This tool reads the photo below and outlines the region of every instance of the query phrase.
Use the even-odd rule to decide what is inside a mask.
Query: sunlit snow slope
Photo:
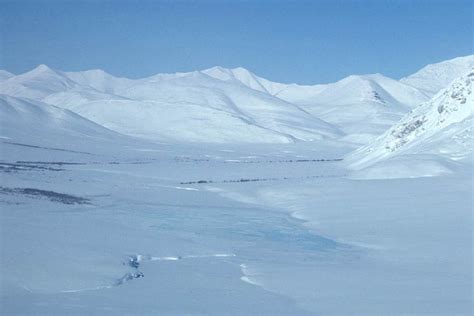
[[[0,94],[0,140],[3,142],[28,147],[47,147],[52,150],[56,150],[67,151],[66,148],[85,149],[101,148],[105,142],[112,142],[117,143],[118,140],[126,142],[128,138],[105,128],[70,111],[38,101],[34,101],[30,99],[23,99]],[[8,156],[9,152],[3,152],[4,159]]]
[[[0,82],[4,81],[14,76],[14,75],[4,70],[0,70]]]
[[[431,96],[435,94],[440,90],[445,88],[454,80],[465,74],[470,69],[474,67],[474,55],[469,55],[471,56],[460,57],[438,63],[428,65],[417,72],[407,77],[401,79],[400,82],[410,85],[418,89]]]
[[[64,72],[41,65],[31,71],[16,76],[4,71],[0,72],[0,94],[30,99],[70,110],[100,125],[120,133],[160,141],[175,142],[246,143],[283,143],[329,139],[337,139],[354,143],[367,144],[400,120],[410,109],[426,101],[455,78],[460,76],[473,64],[474,56],[467,56],[427,66],[418,72],[399,81],[378,74],[349,76],[335,83],[314,85],[303,85],[276,83],[260,77],[243,68],[228,69],[220,67],[186,73],[160,74],[141,79],[118,78],[101,70],[92,70],[77,72]]]
[[[427,153],[455,160],[461,160],[473,154],[473,137],[472,132],[474,101],[472,90],[474,78],[474,70],[456,80],[445,89],[436,94],[430,101],[423,104],[411,111],[399,122],[370,144],[357,150],[348,157],[353,167],[360,168],[397,155]]]
[[[202,72],[210,76],[226,82],[237,83],[251,88],[258,91],[264,92],[301,107],[313,115],[333,124],[340,128],[347,134],[352,135],[348,139],[363,142],[368,139],[383,132],[397,121],[412,107],[429,99],[427,94],[411,86],[379,74],[367,75],[353,75],[334,83],[310,86],[276,83],[259,77],[243,68],[227,69],[219,67],[215,67]]]
[[[174,140],[188,142],[223,142],[286,143],[300,140],[308,141],[326,138],[336,138],[343,134],[339,129],[321,120],[295,105],[272,96],[240,84],[225,82],[200,72],[170,75],[162,74],[139,80],[116,78],[101,71],[88,71],[80,73],[64,73],[42,65],[32,71],[6,80],[0,84],[0,93],[37,100],[71,110],[99,124],[121,133],[157,140]]]

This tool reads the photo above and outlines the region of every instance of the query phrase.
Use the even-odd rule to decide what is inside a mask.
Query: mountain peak
[[[24,73],[17,76],[17,78],[24,78],[22,79],[28,78],[32,78],[37,76],[41,76],[45,75],[50,76],[62,76],[61,71],[57,71],[44,64],[41,64],[29,71]]]
[[[459,57],[437,63],[429,64],[410,76],[400,79],[400,82],[410,85],[424,92],[428,95],[432,96],[442,89],[450,84],[455,79],[465,74],[466,70],[474,67],[474,55],[469,55],[467,56]]]
[[[207,72],[218,71],[227,72],[231,69],[220,66],[213,66],[213,67],[202,70],[202,72]]]
[[[351,75],[348,76],[338,81],[339,82],[359,81],[374,81],[390,79],[389,80],[392,78],[389,78],[380,73],[373,73],[371,74]]]
[[[41,64],[37,66],[37,67],[30,71],[31,72],[36,72],[34,73],[38,72],[53,71],[51,68],[44,64]]]
[[[107,77],[111,78],[114,77],[114,76],[101,69],[91,69],[89,70],[73,72],[66,72],[67,77],[72,76],[78,76],[76,75],[86,76],[90,78],[102,78]]]
[[[14,77],[14,74],[11,73],[7,71],[3,70],[0,69],[0,82],[3,81],[7,80],[12,77]]]
[[[219,66],[215,66],[201,71],[200,72],[215,78],[223,80],[226,80],[240,76],[254,76],[254,74],[248,70],[242,67],[231,68],[227,68]]]

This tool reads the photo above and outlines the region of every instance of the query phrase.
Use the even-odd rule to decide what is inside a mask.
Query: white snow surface
[[[400,82],[410,85],[424,92],[430,96],[432,96],[442,89],[446,88],[453,80],[465,74],[466,70],[474,67],[474,55],[470,55],[468,56],[460,57],[438,63],[428,65],[417,72],[400,80]]]
[[[0,70],[0,82],[4,81],[14,76],[13,74],[9,72],[4,70]]]
[[[26,73],[11,77],[8,79],[0,83],[0,93],[12,96],[28,98],[39,100],[53,93],[71,90],[80,89],[80,85],[66,77],[62,72],[54,70],[45,65],[39,65],[38,67]]]
[[[353,168],[359,169],[391,157],[405,154],[428,153],[454,160],[461,160],[472,157],[473,152],[474,136],[472,132],[473,126],[474,96],[473,91],[474,69],[465,75],[452,82],[450,86],[436,94],[430,101],[422,104],[408,113],[400,121],[371,143],[358,149],[349,155],[346,159]]]
[[[42,64],[32,71],[9,79],[1,83],[0,88],[1,93],[13,96],[32,99],[69,109],[95,122],[122,133],[157,140],[170,140],[186,142],[218,142],[285,143],[301,140],[308,141],[324,138],[336,138],[343,134],[339,129],[313,116],[297,106],[263,92],[258,91],[241,84],[230,83],[199,72],[171,75],[158,75],[143,79],[135,80],[114,77],[100,70],[70,73],[53,70]]]
[[[335,125],[348,134],[352,135],[352,139],[364,134],[375,135],[380,133],[392,125],[410,108],[428,99],[425,93],[413,87],[379,74],[350,76],[335,83],[310,86],[276,83],[257,76],[249,71],[242,68],[226,69],[219,67],[215,67],[202,72],[208,75],[227,82],[239,83],[255,90],[267,93],[293,104],[299,105],[311,114]]]
[[[30,72],[0,82],[0,315],[473,315],[472,226],[472,75],[471,71],[419,106],[412,100],[424,99],[424,92],[378,75],[352,76],[332,85],[304,86],[271,83],[243,69],[214,68],[193,73],[163,74],[136,80],[117,78],[97,70],[70,74],[42,66]],[[357,143],[379,137],[382,129],[405,114],[404,118],[373,143],[351,154]],[[358,162],[357,170],[347,169],[350,162]],[[290,99],[300,93],[301,100]]]
[[[394,124],[413,107],[428,100],[431,92],[427,86],[417,85],[405,78],[399,81],[378,74],[349,76],[335,83],[314,85],[304,85],[276,83],[260,77],[243,68],[228,69],[220,67],[186,73],[160,74],[141,79],[116,78],[100,69],[76,72],[65,72],[52,69],[44,64],[28,72],[16,76],[2,71],[0,83],[0,93],[21,98],[28,98],[71,110],[99,124],[124,134],[162,141],[234,143],[285,143],[299,141],[311,141],[323,139],[337,139],[362,144],[370,141]],[[472,56],[445,62],[438,72],[443,74],[445,68],[454,69],[453,73],[470,63]],[[432,78],[432,85],[444,84],[448,79],[440,79],[441,74]],[[428,85],[430,73],[422,76]],[[413,78],[419,78],[421,74],[415,74]]]
[[[100,141],[112,141],[118,138],[123,139],[128,139],[126,137],[107,129],[102,126],[90,121],[75,113],[52,105],[28,99],[22,99],[0,94],[0,137],[4,140],[9,140],[21,143],[40,143],[45,146],[53,145],[56,143],[62,146],[64,141],[73,142],[77,145],[82,144],[85,148]]]

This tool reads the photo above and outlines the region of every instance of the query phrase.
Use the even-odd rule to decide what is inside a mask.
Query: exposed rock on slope
[[[441,91],[430,100],[410,112],[399,122],[370,144],[361,148],[349,155],[347,159],[354,168],[362,168],[388,158],[405,154],[433,154],[454,160],[460,160],[473,154],[473,136],[472,131],[474,103],[473,92],[474,70],[466,75],[456,80],[447,88]]]

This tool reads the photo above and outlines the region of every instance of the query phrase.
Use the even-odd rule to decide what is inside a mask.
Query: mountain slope
[[[109,74],[102,70],[97,69],[95,70],[91,70],[76,72],[64,72],[65,76],[77,83],[83,86],[87,86],[92,88],[98,91],[103,93],[115,95],[121,90],[133,84],[134,80],[126,78],[119,78]]]
[[[0,82],[4,81],[14,76],[13,74],[7,71],[3,70],[0,69]]]
[[[295,84],[287,84],[275,82],[266,79],[258,76],[246,69],[241,67],[230,69],[225,68],[217,66],[212,68],[200,71],[200,72],[216,79],[229,82],[239,83],[245,86],[258,91],[267,93],[271,95],[276,96],[283,90],[287,89],[290,86],[299,86]]]
[[[365,142],[364,138],[371,137],[378,135],[395,123],[412,107],[429,99],[426,94],[413,87],[379,74],[358,76],[351,76],[332,84],[308,86],[293,84],[286,84],[276,83],[257,76],[244,68],[227,69],[220,67],[215,67],[200,72],[215,78],[227,82],[237,83],[258,91],[266,93],[288,102],[299,106],[311,114],[337,126],[348,134],[355,134],[347,137],[354,141],[359,135],[368,135],[358,139]]]
[[[45,65],[41,65],[36,68],[26,73],[12,77],[0,83],[0,93],[12,96],[35,99],[36,100],[40,100],[53,93],[66,91],[80,88],[80,85],[69,79],[62,73],[52,69]]]
[[[149,138],[165,140],[212,142],[292,142],[298,140],[313,140],[327,137],[334,138],[342,134],[337,128],[311,115],[299,107],[262,92],[241,85],[216,79],[200,72],[171,75],[158,75],[137,81],[125,88],[114,91],[127,100],[112,100],[103,102],[95,101],[71,107],[72,110],[107,127],[123,133]]]
[[[115,142],[119,139],[124,139],[123,135],[118,134],[92,122],[70,111],[66,110],[44,103],[27,99],[23,99],[0,94],[0,137],[4,142],[15,143],[39,146],[49,146],[57,148],[89,148],[92,146],[96,146],[95,142]]]
[[[451,85],[434,96],[430,101],[423,104],[409,113],[399,122],[370,144],[359,149],[346,158],[353,168],[360,169],[391,157],[408,154],[414,154],[427,153],[450,159],[459,160],[472,155],[473,149],[473,137],[472,133],[474,102],[473,88],[474,76],[474,70],[454,81]]]
[[[248,87],[236,79],[230,81],[216,78],[203,72],[168,74],[160,74],[146,78],[134,80],[123,78],[117,78],[100,70],[95,70],[80,72],[62,72],[42,65],[31,71],[11,78],[0,84],[0,92],[8,95],[33,99],[73,111],[97,123],[121,133],[157,140],[192,142],[268,142],[272,143],[316,140],[328,137],[333,138],[341,136],[342,132],[337,128],[315,117],[299,107],[275,97],[265,92]],[[250,84],[251,80],[246,78],[247,72],[241,69],[234,76]]]
[[[442,89],[448,86],[452,81],[461,76],[469,69],[474,68],[474,55],[470,55],[468,56],[460,57],[438,63],[427,65],[417,72],[407,77],[401,79],[400,82],[410,85],[426,93],[427,95],[432,96]]]
[[[193,142],[287,142],[316,140],[326,138],[341,138],[346,141],[366,144],[389,128],[414,106],[427,101],[431,92],[423,85],[423,91],[414,86],[419,78],[429,77],[434,72],[425,70],[399,81],[378,74],[350,76],[334,83],[310,86],[276,83],[260,77],[243,68],[228,69],[220,67],[186,73],[160,74],[137,80],[115,77],[101,70],[92,70],[80,72],[67,72],[57,71],[42,65],[32,71],[0,81],[0,93],[23,98],[29,98],[71,110],[97,123],[121,133],[158,140]],[[465,57],[458,60],[446,61],[446,65],[457,65],[437,69],[449,68],[456,72],[467,65],[471,59]],[[440,82],[439,76],[429,82]]]
[[[313,94],[307,99],[302,98],[303,91],[295,101],[291,97],[287,99],[301,105],[306,110],[316,116],[335,125],[348,134],[350,140],[358,142],[367,142],[387,129],[399,120],[413,105],[427,100],[426,96],[415,89],[379,74],[374,75],[350,76],[335,83],[326,85],[322,87],[316,87],[319,92]],[[283,92],[278,95],[282,97]]]
[[[10,95],[11,96],[30,99],[44,102],[50,104],[57,105],[63,108],[68,108],[80,104],[96,100],[123,99],[122,97],[117,96],[101,92],[89,85],[84,85],[69,78],[66,73],[52,69],[45,65],[41,65],[26,73],[17,76],[13,76],[0,83],[0,94]]]

